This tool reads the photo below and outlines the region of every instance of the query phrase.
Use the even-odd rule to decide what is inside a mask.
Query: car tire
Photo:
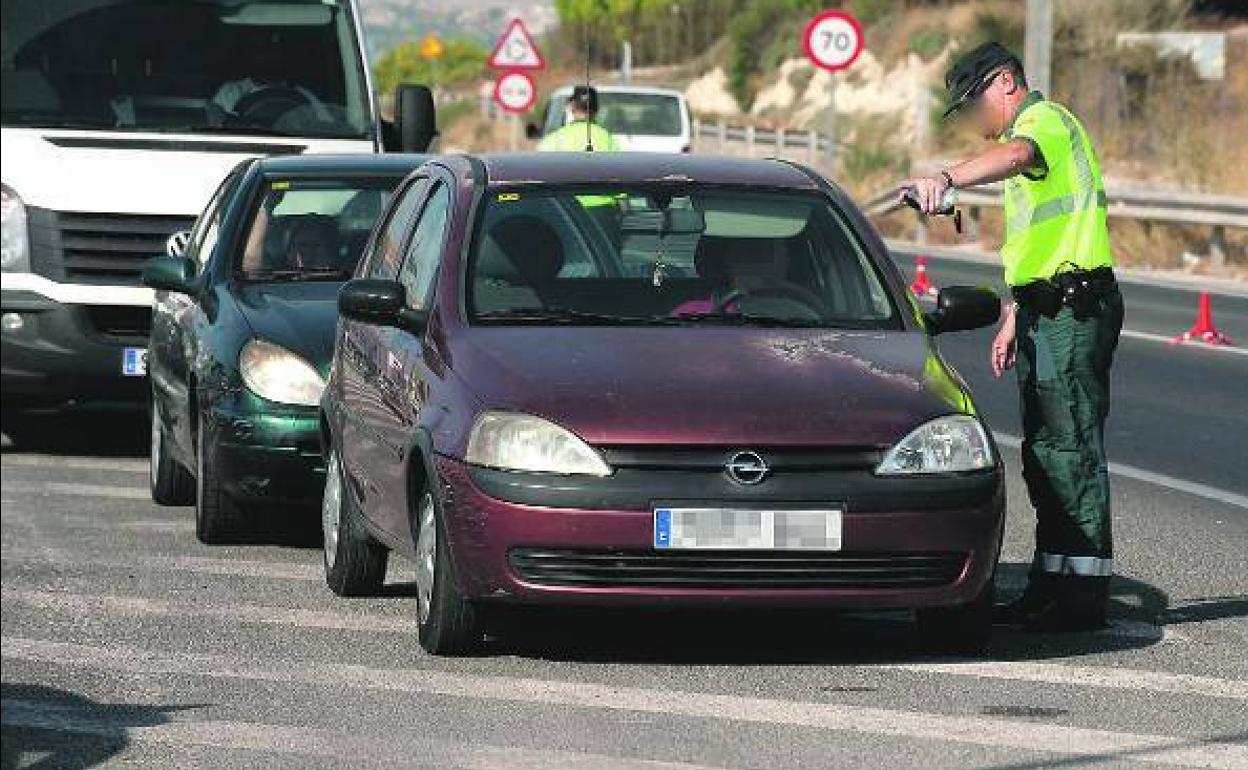
[[[184,506],[194,504],[196,500],[196,487],[194,477],[167,452],[167,440],[158,407],[154,402],[151,407],[151,435],[149,451],[149,476],[151,496],[155,503],[166,506]]]
[[[973,654],[981,651],[987,646],[992,630],[992,613],[995,594],[995,580],[991,577],[977,596],[969,602],[960,605],[919,609],[916,614],[919,644],[928,652],[943,654]]]
[[[416,558],[417,618],[419,642],[424,650],[433,655],[454,656],[472,654],[481,643],[482,635],[477,609],[459,590],[453,572],[440,502],[430,486],[420,492],[412,524]]]
[[[216,461],[216,446],[211,423],[201,416],[196,434],[196,483],[195,506],[196,535],[200,542],[212,545],[242,542],[246,533],[244,513],[240,506],[223,488],[218,472],[218,465]]]
[[[323,548],[323,559],[327,586],[338,596],[362,596],[377,595],[384,581],[389,551],[369,535],[360,517],[360,513],[351,499],[337,450],[331,448],[326,464],[326,478],[321,509]]]

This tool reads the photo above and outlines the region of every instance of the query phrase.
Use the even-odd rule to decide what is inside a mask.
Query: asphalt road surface
[[[276,524],[303,533],[249,546],[210,548],[196,544],[190,508],[158,508],[148,501],[143,418],[122,414],[50,422],[44,450],[2,452],[1,560],[2,768],[487,768],[499,770],[688,770],[710,768],[994,768],[1248,768],[1248,503],[1243,502],[1244,409],[1236,403],[1248,359],[1211,351],[1170,349],[1144,339],[1126,339],[1120,360],[1113,440],[1115,458],[1132,466],[1112,479],[1118,550],[1110,629],[1095,633],[1036,635],[1001,631],[983,656],[968,660],[923,657],[904,614],[539,613],[513,624],[477,658],[431,659],[416,646],[411,568],[397,562],[383,597],[351,600],[333,597],[323,583],[319,551],[307,544],[316,520]],[[1018,590],[1029,558],[1031,518],[1017,474],[1018,453],[1004,448],[1011,471],[1009,528],[998,582],[1004,595]],[[981,402],[999,433],[1014,431],[1010,386],[985,382],[982,338],[944,343],[981,392]],[[1187,492],[1170,481],[1204,483]],[[943,263],[934,277],[954,276]]]

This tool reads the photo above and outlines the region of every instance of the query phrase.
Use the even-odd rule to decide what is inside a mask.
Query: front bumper
[[[21,328],[0,330],[1,389],[6,407],[54,407],[72,403],[110,402],[141,403],[147,398],[148,384],[145,376],[123,376],[123,356],[125,347],[147,347],[151,310],[145,307],[63,304],[31,291],[5,289],[0,296],[0,307],[4,314],[16,314],[21,320]]]
[[[240,502],[300,506],[318,505],[322,497],[325,471],[320,445],[317,408],[283,405],[264,400],[241,388],[210,399],[200,429],[208,431],[210,458],[216,464],[218,477],[228,495]]]
[[[676,471],[619,470],[609,479],[579,480],[490,471],[439,456],[436,463],[454,563],[461,590],[475,599],[569,605],[733,604],[777,607],[906,608],[958,605],[976,598],[995,570],[1004,518],[1003,471],[936,478],[888,479],[863,470],[830,471],[775,479],[751,488],[734,485],[721,475]],[[834,553],[786,552],[672,552],[653,549],[653,506],[660,501],[666,506],[679,501],[733,505],[843,505],[843,550]],[[808,570],[810,584],[791,578],[794,569]],[[576,506],[591,499],[607,505]],[[787,568],[783,581],[773,578]]]

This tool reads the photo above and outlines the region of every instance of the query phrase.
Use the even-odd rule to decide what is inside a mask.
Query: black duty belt
[[[1117,285],[1112,267],[1100,267],[1091,270],[1077,269],[1061,272],[1048,279],[1039,279],[1023,285],[1011,287],[1012,294],[1019,305],[1029,311],[1053,317],[1064,306],[1072,308],[1077,315],[1092,315],[1100,300],[1116,291]]]

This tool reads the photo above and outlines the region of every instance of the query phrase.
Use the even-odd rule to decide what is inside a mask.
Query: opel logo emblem
[[[766,476],[770,469],[761,456],[754,451],[743,451],[735,454],[729,459],[725,467],[726,473],[732,481],[744,485],[752,485],[760,483]]]
[[[185,230],[180,230],[170,235],[167,240],[165,246],[167,255],[173,257],[178,257],[183,256],[190,241],[190,232]]]

